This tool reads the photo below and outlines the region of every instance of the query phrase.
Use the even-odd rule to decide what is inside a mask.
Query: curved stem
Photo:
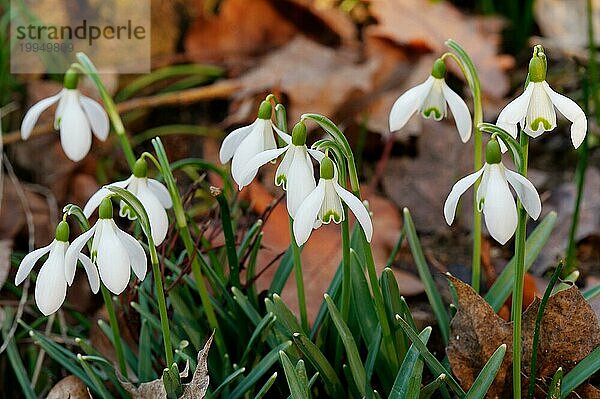
[[[515,240],[515,272],[513,286],[512,308],[511,312],[513,323],[513,398],[517,399],[521,399],[521,328],[524,279],[524,271],[525,249],[527,214],[521,202],[517,200],[518,216],[518,225]],[[520,136],[520,142],[523,152],[523,161],[519,172],[523,177],[527,175],[528,152],[529,138],[522,130]]]
[[[86,55],[80,52],[81,53],[77,53],[77,57],[81,64],[81,66],[86,75],[89,76],[99,92],[106,109],[106,111],[111,121],[118,138],[126,159],[130,168],[133,168],[136,161],[136,158],[127,137],[125,129],[116,106],[113,100],[99,76],[96,67]]]
[[[295,276],[299,308],[302,327],[305,333],[309,333],[309,324],[308,320],[304,286],[300,247],[297,244],[293,232],[293,219],[289,217],[290,245],[292,247],[292,251],[294,264]]]
[[[483,166],[482,133],[479,126],[483,121],[483,115],[480,82],[476,69],[470,57],[462,47],[452,40],[447,40],[446,45],[458,54],[446,53],[441,58],[449,57],[453,59],[458,65],[468,83],[473,96],[474,157],[474,171],[478,171]],[[482,223],[481,214],[478,210],[477,201],[477,193],[480,182],[480,178],[474,183],[473,210],[473,240],[472,263],[472,277],[471,282],[473,289],[478,293],[480,289],[481,269],[481,237]]]
[[[111,295],[107,288],[106,288],[102,282],[100,285],[103,298],[107,311],[109,317],[109,321],[113,337],[113,343],[115,350],[119,367],[119,370],[124,377],[128,376],[127,375],[127,369],[121,339],[118,322]]]
[[[168,316],[161,271],[157,252],[154,243],[149,239],[149,248],[155,286],[158,302],[162,333],[163,335],[163,341],[165,352],[165,358],[168,368],[173,364],[173,351],[171,343],[171,339],[169,325],[169,320]]]

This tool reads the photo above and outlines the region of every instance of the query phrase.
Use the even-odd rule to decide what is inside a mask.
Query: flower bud
[[[446,71],[446,67],[444,61],[439,58],[434,62],[431,74],[434,78],[438,79],[442,79],[445,77]]]
[[[501,154],[502,154],[500,146],[496,138],[492,138],[492,139],[488,141],[486,148],[486,163],[491,164],[496,164],[501,162]]]
[[[292,131],[292,144],[296,146],[302,146],[306,144],[307,134],[307,130],[305,124],[301,121],[294,126],[294,127]]]
[[[79,76],[78,72],[73,68],[69,68],[66,72],[64,76],[63,85],[66,89],[77,89],[78,84]]]
[[[105,197],[100,204],[99,209],[99,218],[102,219],[112,219],[113,217],[113,207],[111,199],[109,197]]]
[[[334,166],[333,162],[330,158],[326,156],[321,160],[320,165],[320,176],[322,179],[326,179],[328,180],[333,179],[334,175]]]
[[[139,158],[136,162],[133,169],[133,175],[138,178],[142,178],[147,177],[147,163],[143,158]]]
[[[70,233],[70,229],[68,223],[64,221],[62,221],[57,225],[56,230],[55,237],[57,241],[66,242],[68,242]]]
[[[266,101],[262,101],[259,108],[258,114],[258,118],[261,119],[270,119],[271,117],[272,111],[272,107],[270,103]]]

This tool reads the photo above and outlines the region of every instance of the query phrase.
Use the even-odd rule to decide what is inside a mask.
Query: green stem
[[[156,292],[157,295],[163,340],[165,352],[165,358],[168,368],[174,363],[173,356],[173,351],[171,343],[171,339],[169,325],[169,320],[167,312],[166,299],[165,300],[164,290],[158,256],[154,242],[149,242],[150,257],[152,266]]]
[[[517,201],[518,215],[518,224],[515,241],[515,273],[513,287],[512,308],[511,312],[513,323],[513,398],[517,399],[521,399],[521,331],[522,311],[524,280],[525,245],[526,235],[527,213],[519,200]],[[519,173],[526,177],[527,173],[528,153],[529,137],[521,130],[520,137],[520,143],[523,153],[523,161]]]
[[[110,293],[103,283],[100,283],[101,290],[109,318],[109,322],[110,324],[113,337],[113,342],[116,354],[120,372],[125,378],[127,375],[127,370],[124,353],[121,340],[117,318],[114,307],[111,294]]]
[[[99,76],[96,67],[89,58],[82,52],[77,53],[77,57],[81,64],[82,69],[84,73],[88,75],[97,88],[99,92],[110,120],[116,133],[128,164],[132,169],[136,161],[136,158],[127,137],[125,129],[115,104],[112,98]]]
[[[344,212],[344,219],[341,224],[342,246],[342,289],[341,310],[341,314],[344,321],[348,321],[350,307],[351,287],[350,253],[350,234],[347,205],[343,204]]]
[[[309,324],[308,320],[303,277],[301,254],[300,248],[297,244],[293,232],[293,219],[289,217],[290,245],[292,249],[294,267],[299,309],[302,327],[305,333],[309,333]]]
[[[239,273],[240,268],[236,248],[235,237],[234,237],[229,206],[223,192],[219,189],[214,188],[215,192],[215,196],[220,206],[220,212],[227,254],[229,265],[231,284],[239,289],[241,288]]]
[[[442,59],[446,56],[451,57],[459,66],[464,76],[468,83],[473,96],[474,153],[474,171],[480,170],[483,164],[482,149],[482,133],[478,126],[483,122],[483,115],[480,82],[476,69],[471,59],[464,49],[457,43],[449,39],[446,43],[448,47],[455,51],[457,55],[450,53],[443,54]],[[472,287],[476,292],[480,292],[481,268],[481,239],[482,221],[481,214],[478,210],[477,197],[477,192],[480,182],[480,178],[474,183],[473,218],[473,239],[472,262],[472,277],[471,281]]]

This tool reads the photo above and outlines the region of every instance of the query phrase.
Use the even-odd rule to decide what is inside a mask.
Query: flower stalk
[[[101,283],[100,287],[109,318],[109,322],[111,329],[113,337],[113,343],[117,359],[119,370],[123,376],[127,376],[127,369],[125,359],[119,328],[118,322],[111,294],[110,293],[103,283]]]

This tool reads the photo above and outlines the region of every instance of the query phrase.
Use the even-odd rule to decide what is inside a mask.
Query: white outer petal
[[[141,178],[138,187],[137,197],[140,201],[145,209],[149,219],[151,227],[151,232],[155,245],[160,245],[165,238],[168,231],[169,223],[168,217],[165,209],[160,202],[149,188],[146,181],[147,179]]]
[[[276,125],[271,122],[272,127],[277,134],[287,145],[291,144],[292,139],[290,135],[283,131],[279,129]]]
[[[83,209],[84,215],[88,218],[100,204],[103,199],[108,195],[112,194],[112,192],[106,188],[102,187],[95,193],[91,196],[85,205]],[[129,183],[133,177],[130,177],[124,181],[120,181],[109,184],[109,185],[116,186],[121,188],[125,188]]]
[[[253,129],[240,144],[232,158],[231,171],[234,181],[242,188],[242,182],[249,178],[251,180],[255,177],[257,170],[252,171],[247,168],[248,163],[252,158],[265,150],[265,128],[268,124],[269,129],[271,121],[258,119]]]
[[[293,224],[293,231],[296,242],[299,246],[304,244],[308,239],[312,231],[325,194],[323,183],[320,181],[316,188],[308,195],[303,203],[298,209]]]
[[[238,128],[233,131],[226,136],[221,146],[219,154],[220,162],[223,164],[227,163],[233,156],[237,150],[243,140],[251,133],[258,121],[257,118],[252,124]]]
[[[33,129],[41,113],[58,101],[62,95],[62,91],[57,94],[53,96],[43,99],[32,106],[27,112],[22,122],[20,132],[21,130],[21,138],[26,141],[30,136]]]
[[[71,285],[73,281],[75,274],[76,270],[77,260],[83,248],[96,231],[98,224],[97,222],[95,225],[74,240],[69,247],[66,252],[65,257],[65,278],[68,284]]]
[[[101,235],[97,238],[97,251],[96,262],[101,280],[110,291],[117,295],[123,292],[129,283],[130,273],[130,259],[127,250],[117,235],[116,231],[118,228],[112,219],[99,219],[98,224],[103,223]]]
[[[313,165],[309,157],[306,147],[296,147],[294,150],[294,157],[287,172],[287,182],[286,189],[287,193],[286,198],[286,203],[289,215],[294,218],[298,209],[308,196],[316,187]]]
[[[15,285],[19,285],[29,275],[35,264],[39,259],[51,250],[57,241],[53,240],[50,244],[44,247],[35,250],[27,254],[22,260],[17,271],[15,278]]]
[[[425,82],[410,89],[400,96],[393,105],[389,117],[389,124],[391,132],[401,129],[408,121],[413,114],[419,109],[434,83],[435,78],[430,76]]]
[[[247,163],[245,169],[247,172],[245,176],[241,180],[239,183],[240,189],[244,187],[249,184],[256,175],[259,168],[265,164],[275,159],[288,150],[290,146],[285,146],[287,147],[271,149],[261,152],[250,159]]]
[[[35,300],[38,307],[43,314],[47,316],[57,311],[64,302],[66,295],[67,284],[64,271],[65,251],[68,246],[67,242],[56,241],[51,250],[48,258],[41,268],[38,274],[35,289]]]
[[[87,275],[91,291],[95,294],[99,291],[100,281],[98,271],[95,265],[94,266],[89,257],[84,254],[80,253],[78,256],[79,261],[81,262],[84,267],[85,271]]]
[[[79,102],[79,94],[77,90],[66,90],[63,99],[65,102],[60,123],[60,130],[61,144],[65,153],[69,159],[76,162],[81,160],[86,156],[90,149],[92,140],[90,126],[87,118]]]
[[[173,205],[172,200],[169,192],[165,185],[154,179],[147,178],[148,187],[153,193],[160,202],[165,209],[170,209]]]
[[[579,147],[585,138],[587,130],[587,119],[583,110],[572,100],[565,96],[558,93],[551,89],[549,85],[544,80],[543,87],[550,98],[553,104],[568,120],[572,122],[571,131],[571,139],[575,148]]]
[[[97,138],[102,141],[106,140],[108,136],[110,126],[107,114],[103,107],[99,103],[92,99],[81,94],[80,99],[80,103],[84,111],[88,118],[92,131]]]
[[[500,113],[497,120],[496,125],[507,131],[513,138],[517,138],[517,124],[523,121],[526,116],[534,86],[534,83],[529,83],[524,92],[507,105],[505,107]],[[503,154],[507,149],[507,147],[501,140],[500,143]]]
[[[504,168],[504,171],[508,182],[513,188],[528,214],[535,220],[537,220],[541,212],[541,201],[538,192],[532,183],[526,178],[520,174]]]
[[[140,280],[144,280],[147,270],[147,260],[145,252],[143,248],[139,242],[133,237],[128,234],[117,228],[116,231],[117,236],[125,248],[129,256],[131,263],[131,267],[136,275]]]
[[[444,213],[445,219],[448,225],[451,225],[454,219],[455,215],[456,208],[460,197],[471,185],[473,185],[483,172],[485,167],[484,165],[480,170],[461,179],[455,183],[450,192],[445,202],[444,207]]]
[[[490,175],[487,186],[485,190],[485,198],[483,207],[484,221],[491,236],[502,245],[506,243],[513,235],[517,226],[517,213],[515,201],[509,188],[508,183],[502,169],[501,164],[492,164],[490,167]]]
[[[367,241],[370,242],[372,238],[373,232],[373,228],[371,219],[369,213],[366,208],[364,204],[354,195],[340,186],[337,182],[334,182],[334,186],[337,193],[343,201],[347,204],[349,208],[354,214],[361,226],[365,234]]]
[[[466,143],[469,139],[471,135],[472,125],[471,115],[467,106],[463,99],[456,93],[444,82],[442,88],[443,93],[452,113],[461,139],[463,143]]]
[[[310,149],[307,149],[308,153],[316,160],[320,163],[325,156],[326,155],[322,152],[318,150],[312,149],[308,148]]]

